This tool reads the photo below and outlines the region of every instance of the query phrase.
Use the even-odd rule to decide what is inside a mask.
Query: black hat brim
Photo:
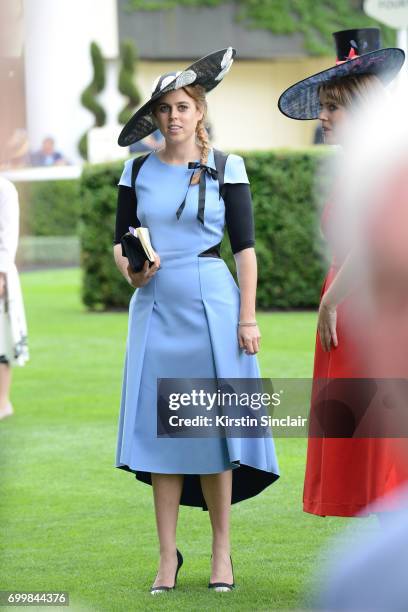
[[[332,80],[353,75],[366,74],[375,74],[385,86],[395,78],[404,63],[405,55],[402,49],[396,48],[386,48],[377,50],[346,61],[309,77],[298,82],[287,89],[281,95],[278,102],[279,110],[289,118],[301,120],[317,119],[320,111],[319,88],[322,84]]]
[[[215,88],[222,80],[223,76],[228,72],[229,66],[226,70],[221,67],[221,63],[230,47],[212,53],[198,60],[185,69],[181,74],[162,89],[151,97],[131,118],[122,129],[118,139],[118,145],[126,147],[138,141],[147,136],[157,129],[152,116],[152,107],[155,102],[168,92],[181,88],[183,85],[176,86],[176,82],[183,75],[189,71],[194,71],[196,78],[190,85],[201,85],[207,93]],[[236,54],[236,50],[231,47],[231,59],[233,60]]]

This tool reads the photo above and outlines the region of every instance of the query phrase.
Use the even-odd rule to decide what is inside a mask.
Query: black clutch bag
[[[149,260],[149,266],[153,265],[153,262],[150,261],[145,251],[139,238],[138,238],[129,232],[122,236],[121,241],[122,251],[122,255],[128,259],[130,266],[134,272],[140,272],[142,269],[146,260]]]

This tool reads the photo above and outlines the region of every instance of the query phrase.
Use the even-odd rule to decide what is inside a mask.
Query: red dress
[[[408,480],[408,468],[406,460],[401,454],[399,448],[400,439],[392,438],[309,437],[303,500],[304,511],[321,516],[353,516],[362,512],[364,508]],[[316,341],[310,421],[312,423],[319,409],[316,390],[319,379],[360,379],[369,375],[365,362],[360,352],[361,346],[368,347],[367,338],[363,339],[353,332],[364,328],[364,313],[358,314],[358,302],[351,295],[337,307],[337,325],[338,347],[324,353],[317,333]],[[341,255],[334,258],[323,285],[322,296],[333,281],[341,263]],[[322,231],[333,247],[333,242],[328,234],[328,228],[332,210],[332,206],[326,206],[322,219]]]

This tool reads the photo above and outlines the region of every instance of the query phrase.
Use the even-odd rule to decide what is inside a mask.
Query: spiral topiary
[[[120,51],[121,63],[121,67],[119,75],[119,81],[118,86],[120,93],[121,93],[128,98],[128,102],[118,115],[118,120],[120,124],[125,124],[134,113],[136,108],[141,103],[141,97],[139,91],[135,85],[133,80],[136,69],[137,61],[137,54],[135,44],[130,40],[124,40],[121,45]]]
[[[104,88],[105,84],[105,63],[99,46],[93,41],[90,46],[90,50],[93,69],[93,79],[83,92],[81,96],[81,102],[84,107],[94,114],[95,118],[94,127],[102,127],[106,122],[106,112],[96,99],[96,94],[100,93]],[[78,149],[83,159],[88,159],[87,144],[87,136],[89,129],[82,136],[78,144]]]

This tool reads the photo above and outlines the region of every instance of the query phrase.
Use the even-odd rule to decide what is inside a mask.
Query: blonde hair
[[[202,164],[207,164],[210,147],[209,136],[205,126],[205,122],[208,108],[206,99],[205,90],[201,85],[191,85],[181,88],[195,101],[197,108],[204,112],[202,119],[197,122],[196,131],[196,140],[201,149],[200,162]],[[191,184],[196,184],[199,182],[202,171],[200,169],[198,173],[194,173]]]
[[[356,105],[360,106],[367,102],[375,96],[382,96],[386,93],[384,87],[378,77],[374,74],[361,74],[335,78],[319,86],[319,97],[325,96],[326,100],[350,109]]]

